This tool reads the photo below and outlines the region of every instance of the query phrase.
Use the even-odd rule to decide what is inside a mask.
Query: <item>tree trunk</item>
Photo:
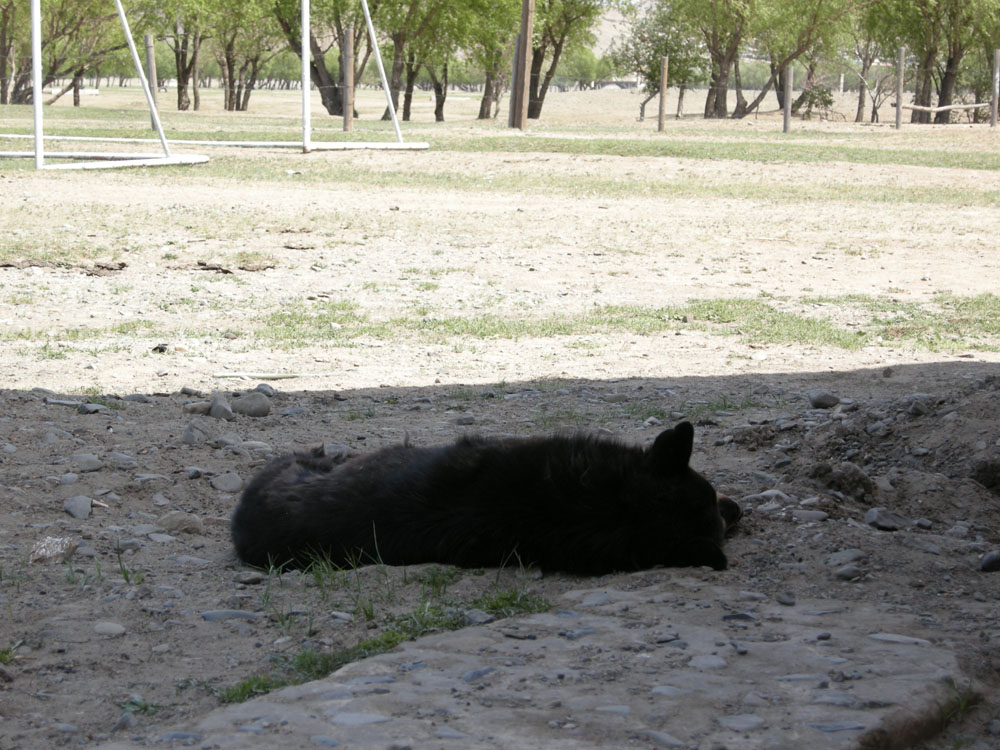
[[[737,102],[736,107],[732,115],[732,119],[741,119],[747,114],[748,103],[743,94],[741,78],[739,66],[739,59],[737,55],[733,62],[734,80]]]
[[[0,105],[7,105],[9,101],[9,89],[11,74],[9,64],[11,51],[13,47],[13,36],[10,32],[14,25],[14,10],[17,5],[5,5],[0,13]]]
[[[81,102],[81,89],[83,85],[83,77],[84,71],[81,69],[75,72],[72,80],[73,102],[73,107],[79,107]]]
[[[810,62],[807,67],[807,73],[805,82],[804,82],[799,96],[793,101],[791,110],[793,114],[797,114],[809,95],[810,90],[815,84],[815,62]]]
[[[407,57],[405,68],[405,87],[403,100],[402,115],[403,121],[410,121],[412,100],[415,83],[421,64],[415,63],[415,54],[411,51]]]
[[[679,85],[677,109],[675,115],[675,119],[683,119],[683,105],[684,97],[686,89],[686,85],[682,83]]]
[[[545,44],[532,50],[532,57],[530,69],[529,98],[527,116],[530,120],[540,118],[546,94],[556,70],[566,41],[565,33],[552,43],[552,59],[543,77],[541,71],[545,56],[548,50]]]
[[[862,60],[862,65],[859,78],[859,88],[858,101],[855,119],[855,123],[863,122],[868,88],[867,79],[872,62],[866,58]]]
[[[198,55],[196,54],[192,63],[192,83],[191,83],[193,99],[193,110],[197,112],[200,108],[200,91],[199,72],[198,68],[199,60]]]
[[[925,51],[924,55],[920,60],[916,81],[915,90],[914,104],[922,106],[930,106],[933,82],[932,73],[937,51],[936,47]],[[911,116],[911,123],[927,124],[931,122],[930,113],[913,110]]]
[[[393,61],[390,80],[390,99],[392,103],[392,107],[398,111],[399,107],[399,95],[402,85],[404,65],[404,49],[406,38],[404,32],[400,32],[392,35],[393,47]],[[390,108],[387,106],[382,116],[381,120],[391,120]]]
[[[478,114],[477,119],[483,120],[490,119],[494,102],[494,83],[495,77],[492,69],[485,71],[485,83]]]
[[[311,59],[310,64],[310,80],[317,88],[320,94],[322,103],[329,115],[336,116],[343,116],[343,101],[340,88],[326,67],[324,54],[314,36],[310,34]],[[275,16],[279,23],[291,49],[301,60],[302,56],[301,40],[298,25],[293,25],[284,17],[276,13]]]
[[[444,122],[444,106],[447,94],[448,65],[446,61],[442,66],[442,73],[439,79],[436,75],[432,67],[428,66],[428,72],[432,80],[435,99],[435,106],[434,110],[435,122]]]
[[[938,106],[950,106],[953,102],[959,70],[959,65],[964,52],[960,45],[954,45],[948,58],[942,79],[938,102]],[[939,124],[946,124],[950,122],[951,111],[935,113],[934,123]]]

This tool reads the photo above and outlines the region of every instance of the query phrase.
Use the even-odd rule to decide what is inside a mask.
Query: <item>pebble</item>
[[[390,717],[376,714],[353,712],[342,712],[333,714],[330,718],[331,722],[343,726],[354,727],[386,722],[391,721]]]
[[[110,452],[107,457],[108,461],[113,465],[115,469],[126,471],[136,469],[138,466],[137,460],[133,457],[123,453],[117,452]]]
[[[242,610],[224,609],[219,610],[207,610],[199,613],[204,620],[211,622],[223,621],[232,619],[243,620],[252,620],[264,617],[264,613],[259,613]]]
[[[153,399],[148,395],[140,393],[136,393],[132,394],[128,394],[121,399],[126,402],[147,404],[153,402]]]
[[[833,722],[808,722],[807,725],[820,731],[828,733],[832,733],[841,731],[860,730],[865,729],[865,725],[852,721],[835,721]]]
[[[229,402],[223,394],[217,394],[211,399],[208,415],[213,418],[221,420],[231,421],[235,419],[235,416]]]
[[[638,733],[660,747],[675,748],[686,747],[686,743],[682,742],[668,733],[652,730],[643,730]]]
[[[182,434],[182,442],[187,445],[200,445],[210,440],[214,437],[214,431],[211,426],[202,420],[196,419],[190,422],[185,428]]]
[[[870,639],[882,642],[904,645],[920,645],[925,646],[930,645],[930,641],[924,639],[892,633],[875,633],[868,636]]]
[[[211,480],[211,484],[213,488],[222,492],[235,493],[239,491],[243,486],[243,480],[237,473],[230,472],[215,476]]]
[[[826,566],[836,567],[859,561],[867,557],[867,553],[861,549],[853,548],[849,548],[832,554],[826,558]]]
[[[829,516],[826,512],[814,510],[793,509],[792,516],[795,521],[800,523],[819,522],[826,520]]]
[[[126,631],[125,627],[118,623],[109,621],[95,623],[93,630],[99,635],[110,637],[118,637],[124,635]]]
[[[264,393],[257,391],[251,391],[237,398],[232,402],[231,411],[243,415],[256,418],[267,416],[270,412],[271,406],[270,400]]]
[[[794,593],[785,591],[778,593],[775,598],[776,602],[785,606],[794,606],[796,603],[796,598]]]
[[[1000,571],[1000,551],[995,550],[988,553],[981,558],[980,569],[984,572],[995,572]]]
[[[819,409],[828,409],[838,405],[841,401],[838,397],[828,392],[816,390],[807,392],[807,397],[812,408]]]
[[[693,668],[701,670],[712,669],[721,669],[727,666],[726,660],[722,657],[710,654],[695,655],[689,660],[688,665]]]
[[[103,468],[104,465],[97,455],[90,453],[80,453],[72,456],[72,460],[78,472],[82,473],[86,473],[98,471]]]
[[[467,426],[475,424],[475,418],[470,415],[465,415],[457,417],[452,422],[457,426]]]
[[[273,387],[266,383],[262,383],[257,385],[253,390],[260,393],[269,398],[273,398],[278,395],[278,391]]]
[[[196,515],[180,511],[170,511],[157,519],[157,524],[167,532],[197,534],[204,534],[204,526],[201,519]]]
[[[208,414],[211,406],[211,402],[205,401],[199,401],[195,402],[189,402],[183,405],[182,409],[183,413],[203,416]]]
[[[861,577],[862,572],[858,565],[851,563],[838,568],[834,573],[834,577],[839,580],[852,581]]]
[[[147,534],[147,538],[156,543],[168,543],[176,541],[176,537],[167,534],[156,532],[152,532]]]
[[[764,724],[764,719],[753,714],[742,714],[717,718],[717,722],[726,729],[739,732],[748,731],[758,728]]]
[[[63,505],[64,511],[73,517],[79,520],[85,520],[90,516],[92,505],[92,499],[85,496],[76,496],[65,500]]]
[[[109,411],[109,409],[106,405],[91,403],[83,403],[78,406],[77,413],[84,415],[90,415]]]
[[[909,522],[902,516],[892,511],[882,508],[870,508],[865,515],[865,523],[877,529],[888,531],[895,531],[910,526]]]

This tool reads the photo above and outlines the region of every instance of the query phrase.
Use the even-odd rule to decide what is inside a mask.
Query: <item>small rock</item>
[[[870,639],[882,642],[901,645],[917,645],[924,646],[931,645],[930,641],[920,638],[891,633],[875,633],[868,636]]]
[[[238,583],[246,585],[254,585],[262,583],[265,579],[264,575],[257,571],[244,571],[236,574],[235,581]]]
[[[108,407],[102,404],[88,403],[83,403],[78,406],[77,413],[84,415],[90,415],[109,411]]]
[[[205,401],[199,401],[197,402],[190,402],[183,405],[182,409],[183,413],[197,415],[201,416],[208,415],[211,406],[211,402]]]
[[[839,580],[852,581],[861,577],[862,572],[859,566],[853,563],[851,563],[838,568],[834,573],[834,577]]]
[[[222,492],[235,493],[239,491],[243,486],[243,480],[237,473],[230,472],[215,476],[211,480],[212,487]]]
[[[717,718],[717,722],[723,727],[732,731],[740,732],[753,730],[758,728],[764,724],[764,719],[753,714],[742,714]]]
[[[489,623],[496,619],[494,616],[480,609],[469,609],[464,613],[465,619],[467,625],[481,625]]]
[[[134,403],[152,403],[153,399],[149,395],[138,393],[128,394],[121,399],[124,401]]]
[[[870,508],[865,515],[865,522],[869,525],[881,530],[890,531],[896,531],[907,527],[910,525],[908,521],[900,515],[884,508]]]
[[[204,620],[211,622],[223,621],[232,619],[243,620],[253,620],[265,616],[264,613],[259,613],[242,610],[222,609],[224,610],[207,610],[199,613]]]
[[[712,669],[721,669],[727,666],[726,660],[722,657],[710,654],[702,654],[691,657],[688,663],[690,667],[701,670]]]
[[[794,509],[792,512],[792,516],[795,521],[799,523],[818,522],[824,521],[829,517],[827,513],[822,511],[814,510]]]
[[[780,604],[784,606],[794,606],[796,602],[796,598],[793,592],[781,592],[776,595],[775,600]]]
[[[78,472],[82,473],[86,473],[98,471],[103,468],[103,463],[95,454],[89,453],[80,453],[72,456],[72,460]]]
[[[208,415],[216,419],[231,421],[236,418],[227,399],[223,394],[217,394],[212,398],[209,409]]]
[[[269,398],[263,393],[258,391],[251,391],[234,400],[231,407],[233,412],[256,418],[267,416],[270,412],[271,406]]]
[[[204,420],[194,419],[185,428],[182,434],[182,442],[187,445],[200,445],[210,440],[214,437],[214,431]]]
[[[115,469],[125,471],[137,469],[138,465],[137,460],[133,457],[123,453],[117,452],[110,452],[107,457],[108,461],[113,465]]]
[[[475,418],[470,415],[464,415],[458,417],[453,420],[454,424],[458,426],[467,426],[475,424]]]
[[[161,516],[157,521],[157,524],[166,531],[175,533],[204,534],[204,526],[201,520],[197,515],[180,511],[171,511]]]
[[[1000,571],[1000,551],[994,550],[984,555],[981,560],[980,567],[981,571],[986,572],[995,572]]]
[[[96,634],[111,637],[118,637],[124,635],[126,631],[126,628],[120,624],[115,622],[106,621],[96,623],[93,629]]]
[[[75,496],[64,501],[63,507],[66,512],[73,517],[80,520],[84,520],[88,518],[91,512],[92,504],[92,499],[85,496]]]
[[[841,401],[838,397],[828,392],[827,391],[808,391],[807,397],[813,409],[828,409],[838,405]]]
[[[253,390],[260,393],[269,398],[273,398],[278,395],[278,391],[267,383],[262,383],[257,385]]]
[[[861,549],[853,548],[849,548],[829,555],[826,560],[826,565],[833,567],[844,565],[858,561],[867,557],[867,553]]]
[[[189,466],[184,468],[184,472],[189,479],[194,479],[199,478],[204,475],[204,470],[199,467],[195,466]]]

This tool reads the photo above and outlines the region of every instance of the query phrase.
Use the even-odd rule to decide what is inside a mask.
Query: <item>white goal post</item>
[[[209,157],[198,155],[172,155],[164,134],[155,103],[120,0],[115,0],[122,26],[151,115],[159,139],[129,138],[107,138],[76,136],[45,136],[42,106],[42,73],[40,0],[31,0],[34,131],[32,136],[0,134],[4,138],[34,138],[34,152],[0,152],[0,158],[34,157],[36,169],[95,169],[131,166],[149,166],[204,163]],[[430,144],[419,142],[404,143],[380,54],[367,0],[361,0],[362,8],[396,138],[396,142],[367,142],[349,141],[317,142],[312,140],[310,101],[311,87],[310,0],[301,0],[301,33],[302,141],[241,141],[173,140],[174,144],[260,148],[301,148],[304,153],[327,150],[427,150]],[[80,152],[53,152],[48,155],[53,158],[88,160],[84,163],[50,165],[45,163],[44,143],[46,139],[53,141],[73,141],[154,144],[160,142],[163,154]]]

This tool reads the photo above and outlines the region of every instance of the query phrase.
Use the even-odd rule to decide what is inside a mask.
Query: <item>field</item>
[[[787,136],[775,111],[744,121],[637,121],[639,93],[610,90],[551,94],[541,119],[524,133],[475,119],[477,96],[450,92],[445,123],[432,123],[430,95],[419,94],[404,137],[429,144],[428,151],[300,151],[175,145],[175,152],[208,154],[204,166],[34,172],[31,160],[0,159],[0,446],[0,612],[0,749],[75,743],[143,746],[173,727],[197,725],[206,746],[230,747],[206,717],[218,706],[275,687],[391,658],[485,613],[500,620],[470,630],[511,644],[510,627],[538,628],[592,590],[612,593],[595,617],[595,663],[664,620],[701,634],[736,610],[799,643],[811,632],[795,616],[822,607],[840,658],[883,660],[841,691],[892,693],[885,706],[856,701],[843,731],[799,730],[815,694],[757,686],[764,704],[715,697],[684,708],[697,718],[684,730],[661,708],[638,709],[635,688],[613,700],[632,712],[603,712],[594,687],[626,691],[626,672],[565,682],[560,707],[528,708],[470,688],[448,716],[469,747],[650,747],[678,735],[686,747],[856,746],[904,709],[940,708],[940,720],[891,747],[994,747],[1000,730],[997,659],[1000,595],[981,560],[1000,546],[995,520],[1000,490],[1000,135],[983,126],[903,126],[854,124],[849,95],[837,103],[847,119],[796,121]],[[269,455],[327,442],[362,452],[402,440],[444,442],[469,429],[488,434],[600,429],[639,443],[684,417],[697,423],[696,466],[749,511],[742,531],[729,540],[730,572],[661,570],[589,580],[525,571],[392,570],[379,565],[302,575],[242,569],[231,556],[226,523],[239,489],[215,481],[232,473],[245,482]],[[198,113],[162,113],[170,139],[294,141],[300,135],[296,92],[255,92],[249,114],[221,113],[218,92],[207,91]],[[47,134],[153,137],[136,90],[104,89],[76,110],[62,102],[46,110]],[[270,384],[270,414],[224,421],[197,416],[198,402],[255,388]],[[407,729],[331,734],[347,747],[428,746],[417,714]],[[378,91],[363,91],[352,140],[391,141]],[[899,632],[927,643],[934,656],[866,652],[860,642],[873,632]],[[28,562],[32,546],[44,536],[71,538],[79,548],[69,562]],[[674,674],[698,672],[650,636],[642,653]],[[0,107],[0,134],[31,133],[30,108]],[[489,739],[472,728],[490,700],[513,712]],[[47,150],[156,150],[156,146],[53,141]],[[252,735],[264,747],[300,747],[291,726]],[[344,140],[339,123],[315,109],[314,141]],[[877,529],[864,520],[874,506],[904,516],[898,530]],[[854,577],[826,564],[831,554],[862,549]],[[64,501],[81,496],[101,501],[85,519],[66,515]],[[942,672],[893,681],[892,671],[923,660]],[[529,664],[567,664],[580,653],[547,657],[521,641]],[[493,691],[517,691],[514,668],[493,677]],[[717,722],[726,713],[759,717],[763,725]],[[204,612],[242,610],[248,619],[213,621]],[[194,419],[206,428],[206,442],[183,437]],[[810,403],[815,390],[834,395],[834,407]],[[28,149],[29,141],[0,138],[0,149]],[[688,92],[686,110],[698,111],[700,92]],[[728,638],[765,645],[745,632]]]

